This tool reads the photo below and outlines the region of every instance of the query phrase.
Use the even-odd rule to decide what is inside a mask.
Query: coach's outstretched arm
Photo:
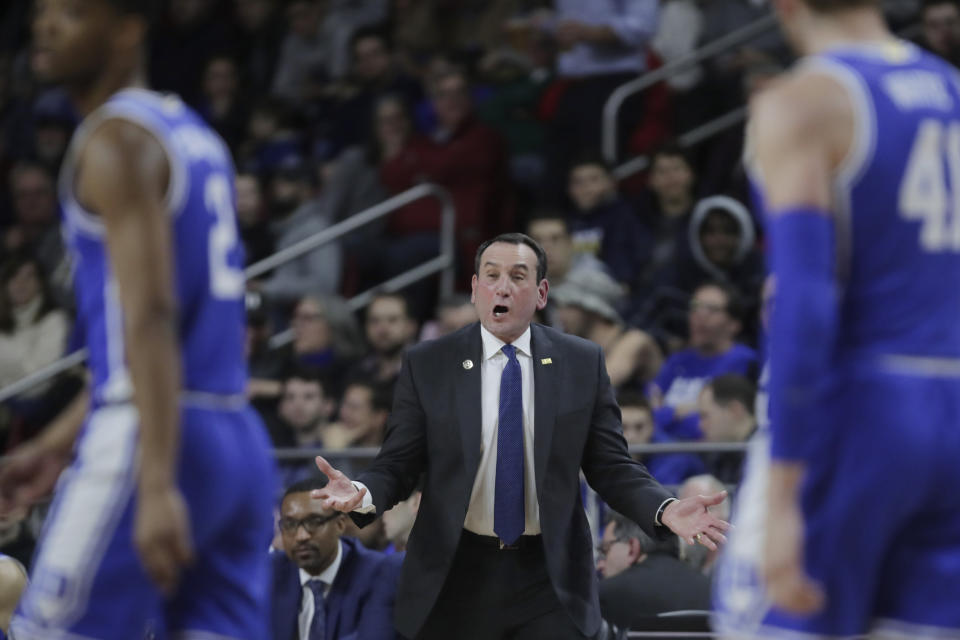
[[[362,484],[353,482],[321,457],[316,458],[318,467],[331,481],[325,488],[314,492],[313,497],[322,500],[325,508],[348,513],[361,528],[411,494],[425,468],[426,456],[425,416],[416,386],[408,354],[406,353],[394,393],[394,403],[388,419],[384,443],[372,465],[362,476]]]
[[[692,496],[679,501],[661,486],[642,464],[638,464],[630,455],[622,434],[621,417],[607,373],[602,350],[596,348],[597,395],[587,441],[581,462],[581,467],[588,482],[607,504],[632,519],[654,537],[660,535],[659,529],[665,527],[692,545],[698,543],[714,551],[725,542],[729,524],[709,513],[709,507],[721,503],[726,497],[726,491],[708,496]]]
[[[187,509],[177,485],[176,468],[179,444],[179,397],[182,367],[177,332],[177,307],[175,303],[171,214],[163,204],[170,179],[169,162],[159,142],[147,131],[131,122],[110,119],[91,133],[80,162],[77,197],[84,206],[99,213],[104,224],[112,274],[117,284],[117,292],[124,319],[126,354],[140,426],[140,447],[134,539],[146,571],[159,587],[169,593],[175,588],[181,567],[192,559]]]

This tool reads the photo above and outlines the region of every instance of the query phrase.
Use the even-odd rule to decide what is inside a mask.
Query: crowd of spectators
[[[617,123],[619,159],[647,155],[647,169],[623,178],[601,154],[602,106],[615,88],[767,13],[763,2],[742,0],[169,0],[152,34],[149,78],[154,89],[177,92],[222,135],[235,159],[238,221],[249,265],[420,183],[433,182],[449,190],[455,209],[455,294],[438,291],[438,279],[428,279],[392,294],[377,285],[435,256],[440,249],[440,204],[420,199],[249,282],[247,353],[251,369],[250,395],[278,448],[374,448],[381,442],[404,349],[415,343],[452,332],[477,320],[468,296],[475,249],[500,231],[525,231],[544,246],[549,260],[550,301],[540,321],[601,344],[622,408],[627,442],[744,441],[754,429],[753,400],[763,347],[760,297],[764,273],[762,228],[749,200],[742,154],[743,129],[736,127],[691,149],[673,143],[679,134],[741,105],[790,62],[782,39],[773,30],[627,100]],[[68,263],[59,231],[56,178],[77,120],[63,91],[36,83],[30,72],[29,0],[9,0],[0,13],[0,388],[37,370],[77,347]],[[0,445],[5,451],[37,433],[84,384],[79,371],[9,400],[0,411]],[[954,63],[960,62],[960,7],[955,0],[891,1],[891,18],[898,26],[920,22],[919,42]],[[684,550],[661,549],[616,518],[606,530],[604,574],[658,571]],[[730,485],[740,480],[737,455],[661,454],[644,459],[660,481],[674,486],[709,474]],[[405,526],[417,512],[414,498],[387,526],[391,544],[402,550]],[[281,465],[283,486],[311,476],[309,464],[286,461]],[[369,304],[356,311],[349,298],[373,289]],[[611,549],[623,542],[626,566],[615,569]],[[352,475],[364,461],[352,458],[337,465]]]

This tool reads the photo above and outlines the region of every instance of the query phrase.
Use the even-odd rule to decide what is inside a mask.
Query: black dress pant
[[[558,599],[548,575],[541,536],[523,536],[515,549],[500,549],[495,539],[464,531],[449,574],[438,599],[416,640],[584,640],[585,636],[580,632]]]

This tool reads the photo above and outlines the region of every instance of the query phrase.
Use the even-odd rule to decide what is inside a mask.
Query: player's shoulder
[[[777,79],[751,99],[750,109],[753,133],[760,141],[783,140],[791,143],[799,139],[819,138],[830,135],[837,127],[849,127],[854,115],[851,96],[846,85],[834,75],[814,65],[801,65]]]
[[[77,183],[78,200],[98,211],[104,199],[120,193],[133,196],[144,195],[153,190],[158,190],[168,181],[168,165],[165,151],[154,135],[141,125],[124,119],[110,118],[99,123],[86,137],[79,153],[77,165],[78,176]]]

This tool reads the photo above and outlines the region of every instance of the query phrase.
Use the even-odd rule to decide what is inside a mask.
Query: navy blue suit
[[[394,598],[403,554],[388,555],[367,549],[354,539],[344,537],[341,541],[343,553],[340,567],[325,601],[327,640],[395,640],[398,636],[394,630],[393,617]],[[298,616],[302,593],[298,567],[282,552],[272,552],[273,582],[271,616],[272,640],[298,640]]]

